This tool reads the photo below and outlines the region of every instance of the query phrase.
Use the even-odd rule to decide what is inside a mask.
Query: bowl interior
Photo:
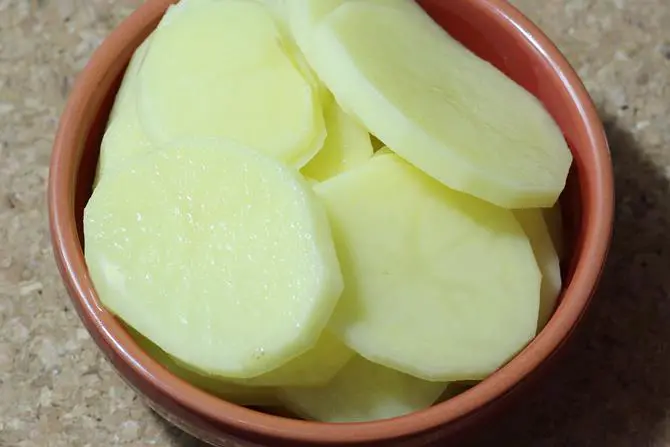
[[[541,100],[560,126],[574,156],[574,161],[567,185],[560,199],[565,237],[564,285],[570,286],[575,272],[584,268],[600,270],[600,265],[586,267],[584,263],[595,258],[585,255],[597,232],[594,228],[595,205],[601,186],[595,184],[598,170],[603,168],[603,148],[598,148],[598,124],[592,122],[595,112],[579,81],[554,47],[537,29],[504,0],[478,0],[466,1],[418,0],[424,9],[444,28],[471,50],[494,65]],[[100,145],[109,113],[126,66],[134,50],[155,26],[160,15],[171,2],[167,0],[151,0],[136,14],[153,15],[150,19],[131,18],[110,39],[120,40],[121,33],[132,33],[133,37],[125,40],[124,47],[112,49],[119,57],[104,68],[106,75],[98,74],[100,79],[112,77],[100,91],[89,94],[97,97],[87,111],[87,119],[77,124],[76,132],[84,135],[83,144],[67,149],[69,159],[61,161],[78,167],[67,187],[71,195],[65,201],[71,205],[78,238],[76,253],[63,253],[63,264],[83,262],[83,209],[91,194]],[[346,437],[359,440],[380,439],[406,434],[459,418],[502,395],[529,373],[561,343],[581,314],[582,308],[573,311],[557,324],[551,325],[519,356],[524,358],[513,361],[479,385],[448,401],[423,412],[400,418],[389,424],[371,423],[369,431],[364,424],[350,427]],[[346,432],[323,428],[326,424],[280,426],[282,418],[268,418],[256,423],[254,430],[289,438],[287,429],[302,428],[301,440],[336,440]],[[91,284],[80,285],[86,279],[70,278],[72,294],[96,310],[98,321],[110,321],[111,317],[100,304],[94,295],[72,290],[93,289]],[[113,341],[114,349],[137,352],[139,347],[118,347],[128,336],[120,323],[105,329],[105,337]],[[579,290],[578,307],[584,307],[591,290]],[[596,278],[589,274],[581,282],[593,288]],[[72,266],[64,267],[64,276],[71,275]],[[248,426],[248,422],[239,422],[240,426]],[[143,362],[134,358],[134,364]],[[109,43],[106,52],[114,45]],[[595,259],[600,264],[604,259]]]

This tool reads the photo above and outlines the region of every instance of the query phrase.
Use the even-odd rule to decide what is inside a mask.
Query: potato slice
[[[536,334],[541,276],[528,240],[512,212],[445,187],[393,154],[382,154],[374,157],[366,164],[313,187],[327,208],[346,287],[328,325],[348,346],[368,359],[426,380],[443,381],[480,379],[487,376],[517,353]]]
[[[394,153],[390,148],[386,146],[382,146],[375,152],[375,156],[379,156],[387,154],[392,154]]]
[[[310,84],[313,90],[317,95],[322,109],[326,109],[328,103],[332,100],[332,96],[325,86],[321,82],[308,63],[295,41],[290,25],[290,6],[293,0],[257,0],[267,8],[272,14],[278,27],[282,31],[283,37],[282,43],[286,53],[294,64],[296,68]]]
[[[316,155],[301,171],[305,176],[318,181],[326,180],[365,162],[370,159],[373,154],[372,142],[366,129],[362,127],[339,107],[336,101],[331,100],[326,107],[324,114],[327,132],[327,136],[323,146]]]
[[[130,108],[135,108],[136,97],[137,79],[140,68],[146,56],[152,35],[151,33],[138,47],[133,54],[124,73],[123,77],[115,98],[114,104],[110,112],[109,121],[113,121],[116,117],[125,112]]]
[[[101,301],[106,307],[178,360],[200,371],[232,378],[254,377],[277,368],[313,347],[326,324],[342,290],[342,280],[326,214],[311,188],[296,171],[258,152],[227,142],[210,140],[183,142],[148,154],[133,161],[133,166],[101,179],[85,209],[84,223],[87,264]]]
[[[309,161],[323,144],[325,130],[318,94],[287,54],[286,41],[270,10],[265,5],[251,1],[209,1],[181,0],[186,6],[171,8],[155,31],[139,76],[139,104],[140,122],[156,145],[184,138],[224,137],[259,150],[277,159],[299,168]]]
[[[515,216],[529,239],[542,275],[538,324],[538,331],[542,329],[549,320],[555,309],[557,300],[561,292],[562,283],[559,259],[553,244],[551,236],[544,218],[542,209],[525,209],[514,211]]]
[[[429,407],[437,400],[447,387],[445,383],[425,381],[371,362],[360,356],[355,356],[330,383],[322,387],[312,388],[279,388],[278,397],[288,409],[305,418],[332,423],[371,421],[396,417]]]
[[[537,99],[490,64],[476,56],[442,30],[414,1],[331,0],[306,0],[295,3],[291,18],[297,41],[309,63],[346,112],[358,117],[364,126],[398,154],[443,184],[506,208],[548,207],[553,205],[564,187],[572,157],[559,127]]]
[[[280,405],[274,388],[266,387],[254,387],[235,384],[223,378],[200,374],[182,366],[152,342],[130,327],[125,327],[138,344],[147,354],[173,374],[203,390],[235,404],[247,406],[276,406]]]
[[[148,49],[150,36],[136,50],[130,61],[116,96],[110,115],[108,125],[102,140],[94,185],[98,183],[101,176],[125,163],[134,156],[153,150],[153,146],[141,128],[139,123],[136,104],[137,94],[137,78],[139,70]]]
[[[316,344],[313,348],[275,370],[269,372],[254,378],[233,380],[234,382],[245,385],[262,387],[273,386],[293,387],[322,386],[330,381],[354,355],[353,351],[347,347],[336,337],[325,329]]]
[[[555,250],[560,260],[564,259],[565,253],[563,230],[563,222],[560,205],[558,202],[557,204],[550,208],[543,209],[543,213],[553,244]]]

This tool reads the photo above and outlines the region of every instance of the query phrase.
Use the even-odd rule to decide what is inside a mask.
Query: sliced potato
[[[524,347],[535,334],[537,324],[541,276],[528,240],[512,212],[444,187],[393,154],[382,154],[374,157],[366,164],[313,187],[327,208],[344,279],[344,292],[328,325],[350,347],[368,359],[426,380],[443,381],[480,379],[491,373]]]
[[[362,422],[393,418],[429,407],[437,400],[447,387],[445,383],[425,381],[371,362],[360,356],[355,356],[330,383],[322,387],[310,388],[280,388],[277,395],[288,409],[303,417],[329,423]]]
[[[544,218],[542,209],[526,209],[514,211],[515,216],[529,239],[542,275],[538,327],[539,331],[546,325],[555,309],[557,300],[561,292],[562,283],[559,259],[553,244],[551,236]]]
[[[150,36],[137,49],[131,59],[116,96],[110,115],[108,126],[102,139],[94,186],[98,183],[100,177],[126,163],[135,156],[153,150],[153,146],[143,130],[141,129],[137,113],[137,78],[139,70],[148,49]]]
[[[283,34],[282,44],[286,53],[299,71],[310,84],[316,93],[322,108],[326,110],[328,103],[332,100],[332,96],[314,72],[306,60],[296,42],[290,26],[290,6],[294,0],[256,0],[268,8],[274,16],[275,20]]]
[[[443,184],[506,208],[548,207],[553,205],[564,187],[572,157],[559,127],[537,99],[487,62],[479,58],[439,27],[413,0],[304,0],[294,2],[291,19],[296,39],[306,58],[319,77],[332,92],[344,110],[358,118],[366,128],[402,157]]]
[[[254,387],[235,384],[223,378],[200,374],[182,366],[152,342],[130,327],[126,327],[129,333],[146,353],[170,372],[193,385],[225,400],[239,405],[252,406],[276,406],[281,405],[277,398],[275,389],[270,387]]]
[[[342,290],[342,280],[326,215],[312,189],[295,170],[258,152],[228,142],[210,140],[182,142],[147,154],[134,160],[132,168],[117,171],[113,176],[102,178],[86,206],[84,220],[86,261],[100,299],[105,306],[176,359],[202,372],[233,378],[254,377],[277,368],[313,347],[326,324]]]
[[[133,54],[126,69],[122,80],[116,95],[114,103],[110,112],[109,121],[112,121],[123,112],[136,108],[137,88],[137,79],[140,69],[148,50],[152,34],[150,34],[138,47]]]
[[[386,146],[382,146],[375,152],[375,156],[379,156],[387,154],[393,154],[393,151],[389,148]]]
[[[295,40],[301,48],[307,47],[317,25],[322,20],[335,9],[343,4],[345,0],[292,0],[284,3],[288,8],[288,18],[292,34]]]
[[[186,5],[165,16],[156,30],[139,76],[139,106],[140,120],[148,135],[157,145],[184,138],[224,137],[259,150],[279,160],[299,168],[309,161],[323,144],[325,130],[318,94],[291,59],[281,30],[269,9],[261,3],[250,1],[211,1],[181,0]]]
[[[550,208],[543,209],[543,213],[554,247],[559,259],[563,260],[565,255],[565,244],[563,232],[563,222],[560,205],[558,203]]]
[[[314,347],[308,351],[278,368],[257,377],[246,379],[236,379],[236,383],[252,386],[292,387],[323,386],[331,380],[354,355],[353,351],[346,346],[328,331],[324,330]]]
[[[316,155],[301,171],[306,177],[319,181],[326,180],[365,162],[370,159],[373,154],[373,150],[370,136],[365,128],[361,127],[357,122],[349,117],[339,106],[336,101],[330,100],[324,112],[327,132],[327,136],[323,146]]]

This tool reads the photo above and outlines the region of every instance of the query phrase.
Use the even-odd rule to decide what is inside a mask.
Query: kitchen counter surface
[[[608,131],[617,177],[617,216],[615,240],[599,294],[562,366],[555,370],[530,401],[513,409],[487,430],[503,446],[630,446],[669,447],[670,443],[670,130],[670,4],[665,0],[518,0],[514,2],[552,37],[579,72],[597,104]],[[110,29],[138,5],[140,0],[0,0],[0,447],[196,446],[201,444],[156,418],[118,377],[98,352],[75,314],[57,274],[49,244],[44,195],[50,149],[58,118],[75,76]],[[489,436],[472,445],[491,445]]]

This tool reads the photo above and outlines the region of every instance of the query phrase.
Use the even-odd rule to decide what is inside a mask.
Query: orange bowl
[[[575,158],[565,191],[560,200],[566,238],[566,261],[563,266],[564,288],[559,305],[547,326],[521,353],[485,380],[462,394],[425,410],[389,420],[351,424],[327,424],[282,417],[235,405],[208,394],[173,375],[147,355],[128,334],[120,322],[101,305],[88,272],[83,253],[82,213],[91,192],[100,144],[110,108],[124,71],[133,52],[154,28],[172,0],[149,0],[126,20],[103,42],[77,80],[61,119],[51,161],[48,197],[51,234],[56,259],[62,277],[81,319],[97,344],[125,380],[160,414],[189,433],[214,445],[229,446],[232,439],[242,445],[328,446],[423,445],[438,440],[442,446],[466,427],[480,423],[513,395],[521,395],[528,378],[534,377],[565,342],[578,324],[596,287],[609,246],[613,216],[613,180],[611,160],[603,128],[591,100],[578,77],[559,51],[538,28],[504,0],[481,0],[459,1],[423,0],[419,2],[435,21],[479,56],[489,61],[541,100],[560,126]]]

